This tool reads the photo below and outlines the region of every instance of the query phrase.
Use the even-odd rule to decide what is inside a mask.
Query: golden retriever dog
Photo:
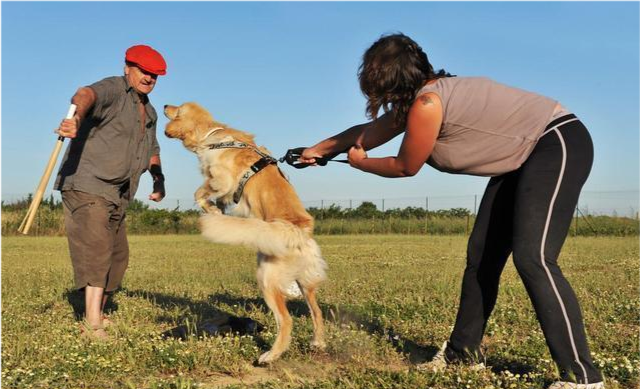
[[[234,129],[214,120],[208,111],[192,102],[176,106],[165,105],[164,114],[170,120],[165,129],[165,136],[181,140],[185,148],[197,154],[205,182],[194,194],[196,201],[206,212],[199,220],[202,233],[205,238],[217,243],[249,246],[256,249],[258,262],[257,281],[267,305],[274,314],[277,325],[277,337],[271,349],[260,356],[258,362],[262,364],[274,361],[288,348],[291,340],[292,320],[286,305],[287,299],[294,296],[290,286],[297,284],[309,307],[314,328],[311,347],[325,348],[322,313],[316,300],[316,293],[319,286],[326,278],[326,264],[312,235],[314,219],[305,209],[292,186],[278,168],[266,149],[255,144],[253,135]],[[251,175],[252,168],[267,156],[265,167]],[[235,202],[231,215],[225,215],[220,210],[230,209]]]

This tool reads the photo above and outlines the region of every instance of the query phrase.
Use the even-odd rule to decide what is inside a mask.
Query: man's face
[[[125,75],[129,83],[138,93],[146,95],[150,93],[153,89],[157,81],[157,75],[148,72],[135,66],[125,65]]]

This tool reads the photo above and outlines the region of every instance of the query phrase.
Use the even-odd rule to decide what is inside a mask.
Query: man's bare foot
[[[103,326],[92,326],[87,323],[83,321],[80,325],[81,337],[90,340],[96,340],[100,341],[108,339],[109,337],[105,330]]]
[[[102,326],[105,328],[112,327],[114,324],[114,322],[105,315],[103,315],[102,318]]]

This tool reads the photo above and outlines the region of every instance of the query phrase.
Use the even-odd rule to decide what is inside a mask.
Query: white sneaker
[[[581,384],[570,382],[556,381],[546,389],[605,389],[604,382],[600,382],[589,384]]]
[[[420,371],[424,371],[441,372],[445,370],[449,364],[446,357],[446,351],[448,342],[446,340],[431,361],[423,363],[416,365],[416,369]],[[475,363],[467,366],[468,368],[474,371],[484,370],[487,367],[482,363]]]

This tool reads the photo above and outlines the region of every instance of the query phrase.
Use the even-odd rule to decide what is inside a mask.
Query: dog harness
[[[272,164],[277,165],[277,160],[268,154],[265,153],[252,145],[243,142],[233,141],[226,142],[222,142],[208,145],[207,147],[210,149],[235,148],[244,148],[251,149],[262,157],[250,167],[244,174],[238,183],[238,187],[234,193],[233,200],[236,205],[240,200],[244,188],[249,179],[266,167]]]

